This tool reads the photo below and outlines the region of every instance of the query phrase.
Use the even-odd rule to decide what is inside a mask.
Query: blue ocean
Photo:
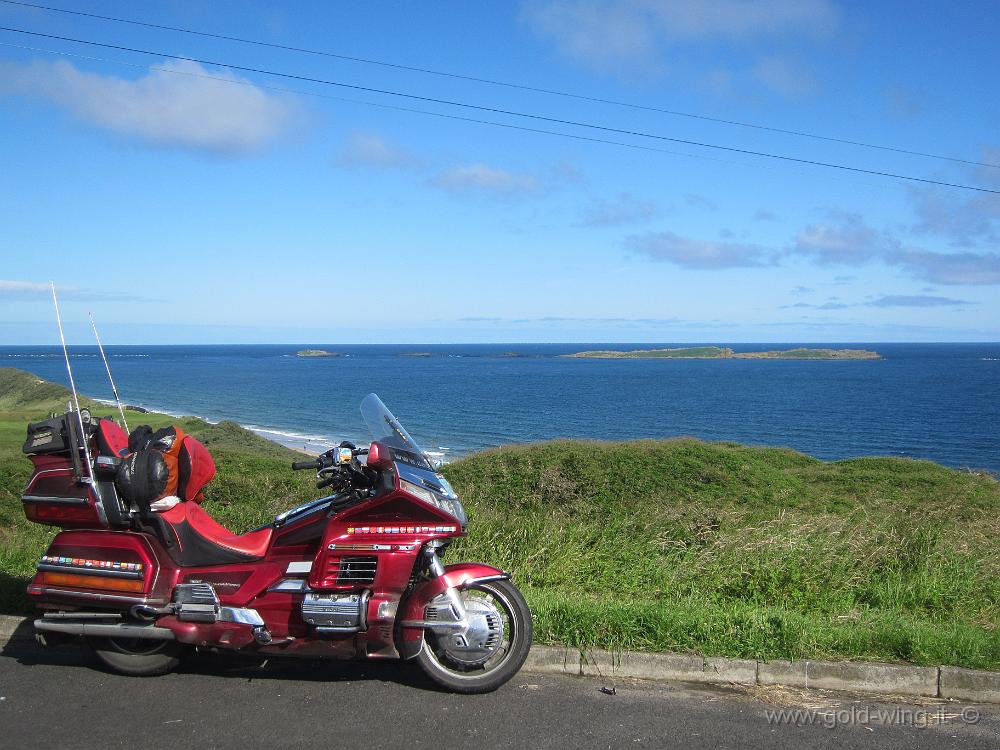
[[[557,356],[582,350],[647,348],[672,345],[583,343],[512,345],[309,345],[342,355],[330,358],[300,358],[295,355],[304,345],[110,346],[105,351],[124,402],[174,414],[196,415],[212,421],[232,420],[290,446],[321,449],[347,438],[361,443],[368,436],[357,407],[365,394],[376,391],[424,447],[447,460],[486,447],[567,437],[617,440],[687,436],[760,445],[788,446],[823,459],[879,455],[930,459],[951,466],[1000,471],[1000,344],[732,344],[737,351],[813,346],[873,349],[885,357],[875,361],[679,360],[564,359]],[[22,368],[52,381],[67,384],[65,365],[58,347],[0,347],[0,365]],[[78,386],[82,393],[101,399],[113,398],[97,347],[70,347]]]

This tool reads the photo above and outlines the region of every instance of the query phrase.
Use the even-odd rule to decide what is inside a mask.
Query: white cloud
[[[763,249],[755,245],[740,243],[695,240],[682,237],[670,231],[632,236],[626,240],[627,248],[652,260],[671,263],[685,268],[705,270],[761,266],[766,265]]]
[[[38,296],[50,294],[50,288],[48,283],[13,280],[0,280],[0,297],[5,296]]]
[[[1000,285],[1000,254],[991,252],[980,254],[968,252],[956,253],[941,253],[919,249],[906,249],[890,255],[888,261],[903,268],[915,276],[935,283],[949,285]]]
[[[522,4],[521,18],[537,35],[552,40],[562,55],[593,68],[604,70],[633,64],[650,65],[656,55],[657,37],[655,29],[649,22],[648,14],[638,4],[629,2],[607,2],[580,0],[548,0],[541,2],[526,2]]]
[[[430,179],[429,184],[449,192],[457,193],[480,192],[503,196],[510,196],[537,190],[540,186],[538,179],[531,175],[513,172],[479,163],[465,165],[458,165],[445,170]]]
[[[810,72],[800,65],[781,57],[771,56],[760,60],[753,68],[751,74],[754,79],[776,92],[789,97],[800,97],[813,92],[816,88],[816,82]]]
[[[831,33],[839,24],[839,12],[829,0],[713,0],[709,3],[702,0],[646,0],[627,4],[646,8],[653,17],[659,19],[666,33],[672,36],[695,38],[713,37],[754,38],[777,33],[802,32],[812,35]]]
[[[382,137],[374,133],[355,131],[349,135],[337,159],[337,163],[342,166],[355,167],[370,167],[386,169],[410,167],[417,165],[417,159],[408,151],[388,142]]]
[[[527,0],[522,3],[521,20],[538,35],[551,40],[564,56],[599,70],[654,65],[661,56],[661,47],[684,42],[727,41],[748,41],[785,34],[815,37],[832,33],[839,26],[839,13],[830,0],[633,0]]]
[[[177,146],[226,153],[250,153],[274,141],[294,123],[298,108],[291,98],[270,93],[226,70],[207,69],[195,62],[179,60],[168,63],[174,74],[155,67],[137,80],[83,71],[66,61],[21,63],[7,62],[0,64],[0,91],[46,100],[65,109],[81,120],[113,132],[158,145]]]
[[[934,188],[910,188],[909,193],[910,204],[916,216],[916,223],[911,227],[912,231],[942,237],[955,247],[969,247],[984,243],[995,244],[1000,240],[1000,194],[981,194],[970,197]]]
[[[860,216],[853,214],[834,214],[830,222],[811,225],[801,230],[794,240],[792,252],[805,256],[822,265],[841,264],[857,265],[871,261],[885,254],[888,250],[898,246],[897,242],[868,226]]]
[[[100,301],[105,302],[164,301],[158,299],[140,296],[125,292],[107,291],[97,292],[80,288],[76,286],[56,284],[56,290],[60,299],[71,299],[79,301]],[[0,300],[7,298],[13,298],[20,299],[24,298],[51,299],[51,288],[48,282],[37,282],[17,280],[0,280]]]
[[[885,295],[866,303],[870,306],[877,307],[914,307],[921,308],[936,307],[959,306],[974,304],[968,301],[939,296],[919,295]]]
[[[618,226],[626,224],[647,221],[653,218],[660,212],[656,203],[636,197],[629,193],[621,193],[615,198],[610,200],[606,199],[597,199],[583,209],[581,218],[580,225],[590,227],[601,227]]]

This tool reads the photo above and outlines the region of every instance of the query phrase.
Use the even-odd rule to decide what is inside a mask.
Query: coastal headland
[[[295,356],[302,358],[321,358],[338,357],[342,356],[340,353],[323,350],[309,349],[297,351]]]
[[[602,359],[650,359],[661,358],[684,359],[777,359],[800,360],[876,360],[884,358],[877,352],[859,349],[798,348],[784,350],[777,350],[746,352],[737,352],[728,347],[710,346],[701,347],[667,348],[623,351],[609,350],[584,351],[560,356],[567,358]]]

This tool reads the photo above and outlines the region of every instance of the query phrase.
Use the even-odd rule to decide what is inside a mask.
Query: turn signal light
[[[142,593],[144,588],[144,582],[140,580],[119,579],[115,578],[67,573],[49,572],[41,572],[41,584],[56,585],[98,589],[123,592]]]

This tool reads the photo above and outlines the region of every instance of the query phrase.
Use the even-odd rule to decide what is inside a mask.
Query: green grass
[[[951,470],[929,462],[876,458],[824,463],[790,450],[682,440],[610,444],[566,441],[488,451],[447,467],[448,476],[469,505],[476,528],[458,554],[467,558],[485,557],[510,570],[527,590],[544,640],[610,648],[690,650],[709,655],[760,658],[870,658],[997,668],[1000,664],[1000,561],[996,541],[1000,532],[1000,485],[988,476]]]
[[[615,649],[671,650],[750,658],[857,658],[1000,669],[1000,484],[988,474],[955,471],[929,462],[868,457],[829,464],[790,450],[684,439],[620,443],[560,441],[486,451],[446,466],[445,473],[462,496],[471,518],[471,534],[448,552],[449,560],[479,559],[509,570],[525,591],[536,617],[536,641]],[[209,486],[207,508],[224,523],[242,531],[269,520],[276,513],[316,494],[308,478],[288,470],[289,452],[232,425],[180,420],[182,427],[206,441],[217,460],[220,476]],[[0,469],[0,611],[23,611],[27,604],[22,588],[54,532],[24,521],[18,496],[31,467],[19,450],[34,394],[8,398],[7,381],[24,379],[0,371]],[[156,425],[171,418],[149,415]],[[45,396],[58,404],[59,392]]]

